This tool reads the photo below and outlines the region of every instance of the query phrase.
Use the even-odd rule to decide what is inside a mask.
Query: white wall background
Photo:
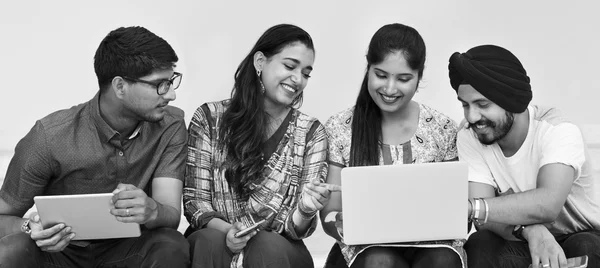
[[[506,47],[519,57],[531,77],[535,103],[559,106],[578,123],[600,124],[599,112],[600,88],[600,15],[600,0],[549,1],[504,0],[500,1],[455,0],[449,1],[326,1],[174,1],[77,1],[73,0],[47,1],[36,0],[4,1],[0,5],[0,91],[0,150],[11,151],[38,119],[53,111],[87,101],[96,93],[97,87],[93,66],[93,56],[99,43],[108,32],[120,26],[142,25],[167,40],[180,56],[178,71],[184,73],[183,83],[173,104],[184,109],[188,123],[195,108],[204,102],[222,99],[229,96],[236,67],[258,38],[268,27],[280,23],[293,23],[307,30],[314,38],[317,53],[314,72],[305,92],[303,111],[322,120],[354,103],[366,65],[364,57],[370,38],[378,28],[387,23],[398,22],[412,26],[420,32],[427,44],[428,56],[424,80],[416,99],[446,113],[456,120],[461,120],[462,112],[447,78],[448,57],[455,51],[463,52],[476,45],[495,44]]]

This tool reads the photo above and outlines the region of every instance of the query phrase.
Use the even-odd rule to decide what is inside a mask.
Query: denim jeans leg
[[[583,231],[585,232],[580,232],[563,236],[557,237],[557,240],[563,249],[565,254],[567,258],[571,258],[586,255],[588,256],[588,268],[600,268],[600,231]]]
[[[26,268],[31,267],[42,267],[43,259],[42,252],[31,238],[26,233],[17,233],[4,236],[5,237],[0,238],[0,267],[22,267]]]
[[[481,230],[472,234],[465,245],[465,249],[467,253],[468,261],[468,266],[471,268],[513,268],[527,267],[531,262],[531,257],[527,244],[520,241],[508,241],[501,237],[491,231]]]
[[[278,233],[266,231],[260,231],[250,240],[244,249],[245,256],[244,259],[244,267],[253,268],[257,267],[264,268],[314,268],[314,263],[312,257],[302,240],[291,240]]]
[[[115,243],[109,243],[105,244],[104,249],[97,250],[103,252],[102,256],[98,256],[99,263],[99,267],[151,267],[156,268],[161,267],[170,268],[189,267],[190,262],[189,253],[189,244],[182,234],[176,230],[169,228],[157,228],[159,229],[143,230],[141,237],[133,238],[120,239]]]

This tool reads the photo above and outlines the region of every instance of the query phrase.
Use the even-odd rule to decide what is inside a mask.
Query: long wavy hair
[[[234,76],[235,81],[228,107],[224,113],[219,134],[221,138],[219,144],[221,150],[226,149],[227,157],[224,163],[225,177],[228,183],[245,199],[249,196],[251,185],[263,179],[262,172],[265,161],[262,156],[263,139],[266,134],[268,122],[268,116],[264,108],[264,95],[261,91],[260,78],[254,65],[254,54],[261,51],[267,59],[281,52],[286,46],[299,42],[314,52],[314,47],[312,39],[308,33],[295,25],[285,24],[278,24],[265,31],[248,54],[239,65]],[[302,93],[292,102],[291,107],[302,103]]]
[[[370,95],[368,89],[368,74],[372,65],[381,63],[391,53],[402,52],[410,68],[414,70],[418,70],[418,78],[421,79],[423,74],[426,56],[426,48],[423,40],[419,33],[412,27],[397,23],[384,25],[374,34],[370,42],[366,57],[367,61],[367,66],[365,75],[356,101],[352,123],[352,136],[350,152],[350,166],[356,166],[379,165],[379,156],[381,132],[381,111]]]

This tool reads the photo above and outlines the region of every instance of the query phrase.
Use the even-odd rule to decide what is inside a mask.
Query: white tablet
[[[139,223],[125,223],[117,221],[114,215],[110,214],[110,200],[114,194],[110,193],[103,193],[100,194],[62,195],[44,196],[36,196],[34,199],[42,225],[47,228],[59,223],[63,223],[71,227],[76,236],[73,240],[83,240],[102,239],[132,237],[137,237],[141,235]]]

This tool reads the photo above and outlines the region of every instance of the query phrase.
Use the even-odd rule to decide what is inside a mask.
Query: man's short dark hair
[[[150,74],[155,70],[172,68],[179,59],[172,47],[163,39],[143,27],[137,26],[131,27],[122,27],[112,31],[103,39],[95,53],[94,60],[94,67],[100,89],[102,91],[109,87],[112,80],[115,76],[125,76],[135,78],[143,77]]]

